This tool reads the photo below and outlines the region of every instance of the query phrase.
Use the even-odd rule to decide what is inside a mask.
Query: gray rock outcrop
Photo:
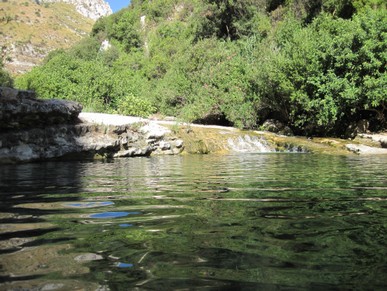
[[[0,163],[12,163],[36,161],[50,159],[93,159],[101,157],[108,158],[143,156],[148,156],[152,154],[179,154],[183,149],[183,142],[172,135],[167,128],[144,121],[127,124],[108,125],[83,122],[78,118],[82,108],[77,102],[61,100],[40,100],[35,98],[34,92],[17,90],[8,88],[0,88]]]
[[[31,91],[22,91],[4,87],[0,87],[0,130],[20,130],[26,128],[34,128],[48,125],[59,124],[68,124],[75,123],[79,114],[82,110],[82,106],[76,102],[52,99],[50,100],[40,100],[35,98],[35,93]]]

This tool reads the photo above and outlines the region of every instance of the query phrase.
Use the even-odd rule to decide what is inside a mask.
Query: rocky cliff
[[[68,3],[74,5],[77,11],[84,16],[92,19],[95,20],[103,16],[107,16],[113,13],[108,3],[103,0],[36,0],[34,1],[38,4],[51,3],[55,3],[59,2]]]
[[[110,6],[104,0],[62,0],[29,0],[27,1],[21,0],[0,2],[0,39],[1,55],[6,69],[13,75],[23,74],[42,62],[45,56],[51,51],[60,48],[67,48],[72,46],[82,38],[88,35],[96,19],[102,16],[108,15],[112,13]]]

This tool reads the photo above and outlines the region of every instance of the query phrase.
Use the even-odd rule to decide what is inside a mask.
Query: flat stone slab
[[[370,139],[381,144],[383,148],[386,148],[387,146],[387,133],[383,133],[379,134],[361,134],[359,135],[360,137]]]
[[[387,156],[387,149],[385,148],[380,148],[372,147],[364,145],[351,144],[347,144],[346,147],[349,151],[351,151],[355,153],[362,154],[374,155],[379,154],[386,154]]]
[[[82,121],[88,123],[100,124],[109,125],[113,125],[118,126],[130,124],[149,121],[149,120],[138,117],[128,116],[119,115],[113,114],[95,113],[81,112],[78,117]]]
[[[175,120],[155,120],[138,117],[113,114],[97,113],[81,112],[78,117],[83,122],[88,123],[108,125],[114,125],[119,126],[131,124],[141,122],[152,124],[165,125],[175,125],[177,124],[182,125],[186,125],[191,127],[221,129],[227,131],[227,132],[232,131],[238,131],[238,129],[231,127],[212,125],[190,124],[184,122],[180,122]]]

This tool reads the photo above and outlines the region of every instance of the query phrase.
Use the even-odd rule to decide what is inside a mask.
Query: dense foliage
[[[3,61],[4,60],[0,59],[0,86],[8,87],[12,87],[13,85],[13,80],[10,75],[5,69],[4,71],[3,65]]]
[[[295,0],[246,0],[242,1],[224,0],[157,0],[151,1],[133,0],[129,7],[109,17],[98,20],[90,36],[68,51],[56,51],[47,58],[44,65],[23,76],[16,81],[17,86],[35,90],[43,98],[62,98],[80,101],[90,110],[104,111],[145,116],[157,112],[164,115],[173,115],[189,121],[229,124],[244,128],[258,128],[266,119],[276,119],[287,125],[297,134],[318,135],[347,135],[349,127],[364,119],[369,120],[371,129],[376,130],[386,126],[387,108],[387,77],[386,73],[387,47],[387,11],[383,0],[323,0],[317,1]],[[100,50],[101,42],[107,38],[113,46],[105,50]]]

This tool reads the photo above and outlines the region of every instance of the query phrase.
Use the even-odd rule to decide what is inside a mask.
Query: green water
[[[387,157],[329,156],[305,154],[242,154],[224,156],[210,155],[137,158],[95,163],[65,162],[0,166],[0,190],[1,194],[0,233],[1,290],[42,290],[50,287],[54,290],[336,290],[386,290],[387,283]]]

